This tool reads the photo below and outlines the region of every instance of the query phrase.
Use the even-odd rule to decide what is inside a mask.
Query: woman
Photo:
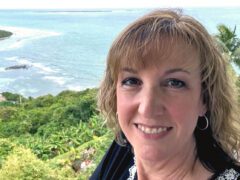
[[[227,64],[223,56],[219,51],[212,38],[201,24],[191,17],[184,15],[177,11],[171,10],[158,10],[146,15],[129,25],[115,40],[109,52],[105,77],[100,88],[99,99],[100,110],[107,120],[108,125],[115,131],[116,139],[93,174],[91,179],[169,179],[235,179],[240,178],[240,171],[237,160],[238,156],[240,131],[240,124],[237,114],[236,98],[227,75]]]

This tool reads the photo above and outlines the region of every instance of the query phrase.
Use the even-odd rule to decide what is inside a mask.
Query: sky
[[[0,9],[74,9],[97,8],[154,8],[175,7],[236,7],[240,7],[240,0],[0,0]]]

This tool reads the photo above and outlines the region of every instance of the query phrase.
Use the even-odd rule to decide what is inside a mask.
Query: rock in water
[[[18,65],[10,66],[4,69],[7,70],[20,69],[28,69],[29,67],[30,66],[24,64],[22,65]]]

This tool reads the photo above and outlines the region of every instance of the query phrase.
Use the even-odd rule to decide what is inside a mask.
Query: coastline
[[[42,82],[42,84],[50,82],[52,86],[53,83],[60,87],[60,91],[55,91],[55,90],[48,92],[55,95],[63,89],[61,87],[63,83],[59,76],[55,75],[58,73],[58,69],[53,67],[49,67],[47,63],[35,60],[35,56],[29,57],[26,55],[17,52],[16,54],[6,53],[5,57],[4,54],[0,64],[0,72],[2,76],[0,79],[1,84],[0,87],[0,92],[11,92],[21,94],[25,96],[29,96],[36,97],[44,95],[49,93],[38,90]],[[62,33],[50,30],[12,26],[5,26],[0,25],[0,30],[11,32],[13,34],[10,36],[1,38],[0,53],[14,50],[14,51],[24,47],[27,44],[36,40],[53,36],[60,36]],[[33,82],[30,77],[34,77],[39,79],[36,82],[35,86],[30,86]],[[48,89],[54,89],[54,87],[49,87]],[[32,88],[24,88],[28,86]],[[25,84],[23,88],[22,84]]]
[[[37,57],[25,55],[20,54],[5,56],[3,63],[0,64],[0,72],[3,76],[0,78],[0,82],[3,82],[0,86],[0,92],[8,92],[20,94],[26,97],[30,96],[35,98],[40,96],[44,96],[48,94],[56,95],[66,90],[81,91],[90,88],[94,88],[98,86],[98,84],[85,84],[85,76],[83,76],[83,80],[79,83],[75,81],[72,81],[74,75],[70,74],[66,74],[61,71],[61,68],[59,68],[57,62],[50,63],[43,61]],[[0,47],[0,51],[8,51],[22,48],[29,43],[42,38],[54,36],[62,36],[62,32],[32,28],[19,27],[9,26],[0,26],[0,29],[4,29],[13,32],[13,36],[5,41],[3,41]],[[96,78],[92,76],[90,71],[91,80]],[[44,84],[48,84],[48,86],[41,86]],[[35,81],[31,79],[38,79]],[[38,52],[34,52],[35,55]],[[83,70],[88,72],[88,70]]]
[[[43,38],[51,36],[58,36],[62,34],[58,32],[57,32],[39,29],[29,28],[13,26],[1,26],[0,24],[0,32],[1,30],[12,33],[12,35],[8,37],[4,37],[1,39],[1,33],[0,36],[0,40],[2,40],[8,39],[8,41],[4,41],[4,42],[0,48],[0,52],[3,51],[11,50],[12,49],[16,49],[24,46],[25,43],[30,40],[34,40]]]
[[[12,33],[12,36],[17,36],[15,37],[19,38],[34,37],[39,38],[47,36],[57,35],[61,35],[59,33],[55,32],[42,30],[30,28],[21,27],[7,26],[0,26],[0,31],[2,30],[7,31]]]
[[[102,12],[74,12],[63,10],[54,11],[54,10],[43,11],[36,9],[32,10],[11,10],[1,11],[0,22],[0,29],[2,29],[13,32],[12,37],[1,41],[0,50],[0,72],[1,76],[0,81],[0,92],[12,92],[35,97],[41,96],[50,93],[55,95],[65,89],[80,90],[93,86],[98,86],[104,73],[107,51],[113,39],[123,27],[129,23],[137,17],[141,16],[148,10],[131,10],[127,11],[119,10],[115,10],[106,13]],[[233,28],[240,16],[239,12],[239,8],[230,9],[222,8],[187,8],[183,10],[194,16],[205,23],[211,32],[216,32],[216,25],[221,22]],[[26,65],[31,68],[26,69],[8,70],[4,69],[15,65]],[[51,33],[61,35],[58,37],[52,37]],[[42,33],[33,33],[32,31],[38,32]]]

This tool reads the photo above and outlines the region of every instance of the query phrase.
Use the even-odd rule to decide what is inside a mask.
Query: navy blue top
[[[114,140],[113,142],[100,163],[90,178],[90,180],[126,180],[129,176],[129,168],[133,166],[134,162],[133,158],[134,156],[132,152],[130,144],[129,144],[125,147],[118,145]],[[224,180],[236,180],[240,179],[240,168],[234,165],[232,165],[224,170],[224,171],[216,173],[209,179],[213,180]],[[137,179],[137,177],[134,178]]]
[[[114,141],[113,142],[107,152],[98,166],[91,177],[90,180],[126,180],[129,176],[129,169],[134,163],[133,158],[133,154],[131,151],[131,147],[129,146],[123,147],[119,145]]]

